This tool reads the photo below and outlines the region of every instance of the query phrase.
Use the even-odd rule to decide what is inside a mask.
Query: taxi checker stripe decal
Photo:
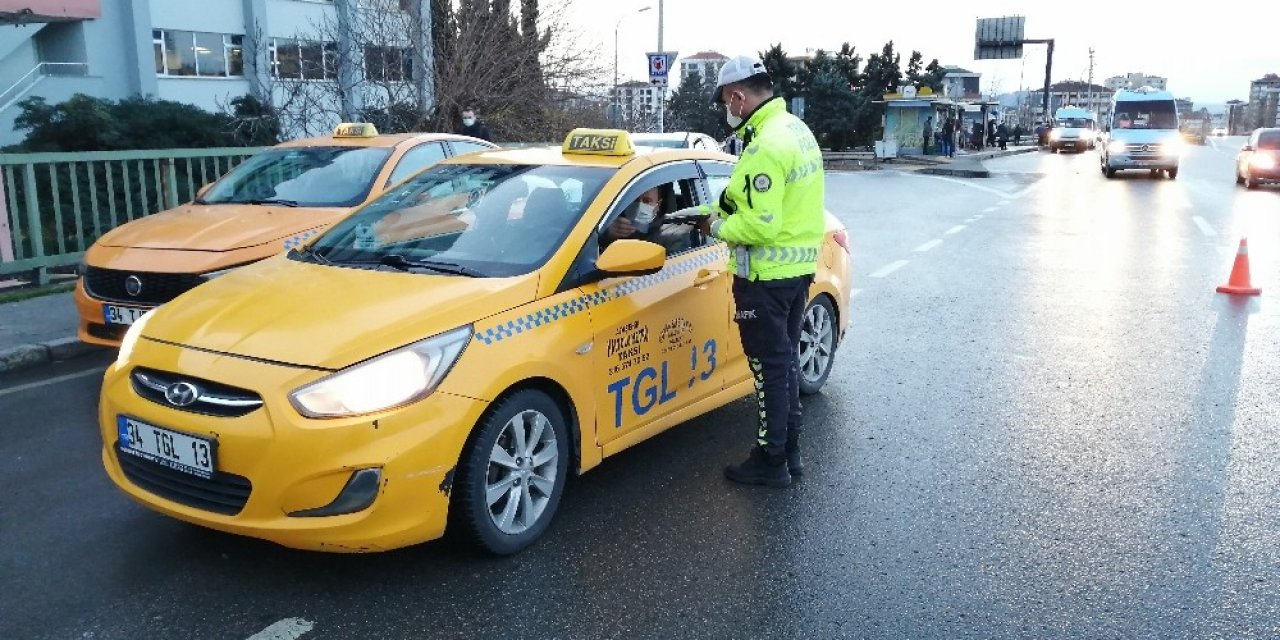
[[[723,244],[711,250],[703,252],[676,263],[670,264],[658,273],[630,279],[614,287],[575,298],[478,331],[475,336],[483,345],[490,345],[581,312],[656,285],[664,281],[725,258],[726,254]]]
[[[320,233],[321,229],[313,229],[286,239],[284,243],[284,250],[291,250],[302,245],[311,238]]]

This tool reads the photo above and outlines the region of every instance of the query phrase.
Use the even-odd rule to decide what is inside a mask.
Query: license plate
[[[118,416],[118,426],[119,446],[121,451],[168,467],[175,470],[207,479],[211,478],[215,468],[215,440],[190,435],[148,424],[126,416]]]
[[[112,305],[103,305],[103,313],[104,319],[107,324],[118,325],[131,325],[150,309],[127,307]]]

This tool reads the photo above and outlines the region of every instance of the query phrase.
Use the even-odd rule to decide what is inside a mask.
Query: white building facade
[[[0,144],[18,143],[24,134],[13,130],[14,118],[20,113],[16,103],[29,96],[41,96],[52,105],[80,92],[97,98],[118,99],[141,95],[191,104],[210,111],[224,111],[232,99],[249,94],[277,93],[280,79],[307,80],[334,80],[341,74],[370,74],[411,84],[427,74],[414,74],[409,52],[415,43],[404,41],[403,46],[365,47],[339,66],[337,52],[344,46],[341,27],[355,11],[392,11],[429,5],[429,0],[24,0],[33,13],[0,10],[0,21],[19,24],[0,33]],[[352,95],[330,109],[332,122],[318,123],[317,128],[330,128],[342,116],[360,112],[360,96]],[[429,21],[429,10],[419,14]]]
[[[1167,78],[1163,77],[1145,74],[1141,72],[1133,72],[1108,78],[1104,82],[1105,87],[1113,93],[1122,89],[1136,89],[1148,86],[1160,90],[1167,90]]]

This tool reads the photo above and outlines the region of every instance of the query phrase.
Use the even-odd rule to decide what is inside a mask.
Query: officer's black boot
[[[795,476],[801,476],[804,472],[804,466],[798,444],[798,436],[791,433],[788,437],[785,449],[786,455],[787,465],[790,475]]]
[[[739,483],[757,485],[764,485],[777,488],[787,487],[791,482],[791,475],[788,471],[786,455],[769,455],[759,447],[754,447],[747,460],[740,464],[728,466],[725,470],[725,474],[728,479]]]

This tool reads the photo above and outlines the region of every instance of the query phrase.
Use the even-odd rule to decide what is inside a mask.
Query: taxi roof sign
[[[375,126],[371,123],[340,123],[335,129],[332,137],[337,138],[363,138],[376,137],[378,133]]]
[[[634,155],[635,151],[628,133],[622,130],[578,128],[570,132],[563,143],[562,150],[563,154],[588,155],[625,156]]]

